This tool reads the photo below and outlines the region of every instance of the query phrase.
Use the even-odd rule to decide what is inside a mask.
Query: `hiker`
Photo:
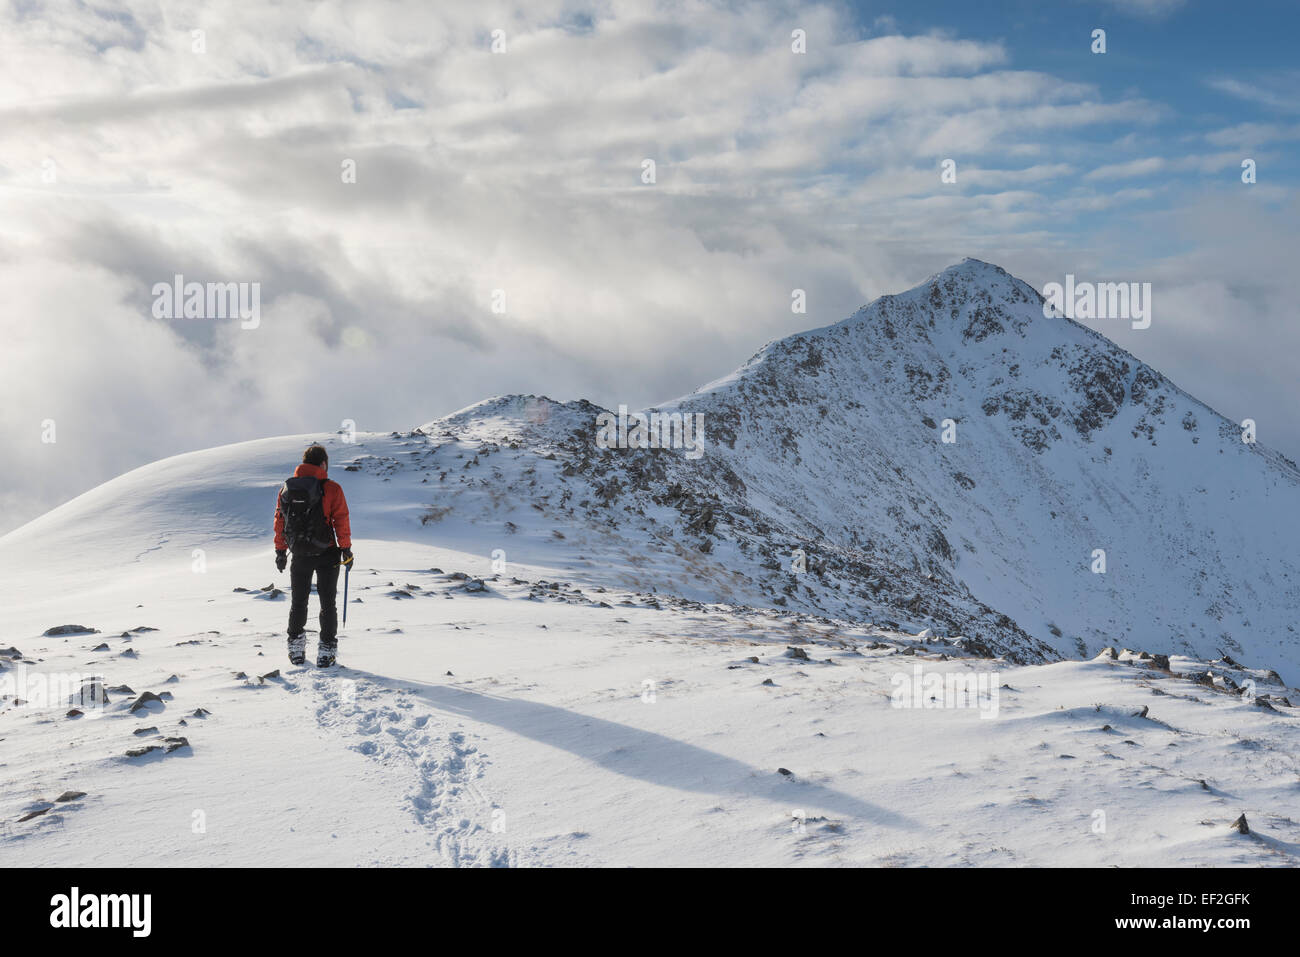
[[[288,625],[288,651],[291,664],[300,665],[305,662],[305,628],[313,573],[320,603],[317,667],[330,667],[335,663],[337,648],[336,592],[340,567],[353,562],[348,508],[341,486],[327,478],[328,456],[325,448],[316,443],[306,449],[293,477],[285,481],[278,494],[274,520],[276,566],[279,571],[285,570],[288,549],[293,553],[290,567],[291,601]]]

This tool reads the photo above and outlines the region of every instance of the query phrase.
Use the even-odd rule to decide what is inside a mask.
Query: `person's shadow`
[[[833,789],[778,773],[777,768],[759,769],[733,758],[653,732],[546,704],[404,679],[398,680],[349,667],[349,671],[390,690],[410,690],[440,710],[494,726],[568,752],[613,772],[663,786],[702,793],[723,794],[743,792],[812,814],[814,810],[898,829],[915,829],[921,826],[910,818]]]

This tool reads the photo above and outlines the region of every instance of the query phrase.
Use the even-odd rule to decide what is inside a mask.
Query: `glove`
[[[346,566],[353,562],[353,551],[349,548],[343,548],[340,553],[340,564]]]
[[[286,566],[287,560],[287,554],[286,550],[277,550],[275,562],[278,571],[283,572]]]

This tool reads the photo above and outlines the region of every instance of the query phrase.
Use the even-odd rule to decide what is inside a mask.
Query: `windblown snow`
[[[284,651],[287,576],[274,572],[269,531],[275,490],[316,434],[273,438],[173,457],[125,474],[0,539],[8,608],[0,647],[0,854],[18,865],[109,859],[137,864],[492,865],[982,865],[1293,864],[1300,838],[1296,821],[1297,593],[1300,471],[1107,339],[1064,318],[1045,318],[1038,293],[994,266],[968,259],[903,294],[879,299],[841,323],[769,344],[736,373],[650,413],[702,416],[705,454],[597,443],[598,406],[529,396],[495,398],[409,431],[329,435],[330,471],[350,500],[356,555],[338,670],[289,667]]]

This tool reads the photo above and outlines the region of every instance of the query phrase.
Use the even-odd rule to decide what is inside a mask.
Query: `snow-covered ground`
[[[260,589],[288,578],[275,574],[267,531],[275,489],[306,440],[292,436],[170,459],[130,474],[0,541],[0,556],[12,584],[1,643],[22,652],[1,671],[29,702],[0,710],[0,854],[16,866],[110,860],[163,865],[317,865],[1291,864],[1300,845],[1296,714],[1278,699],[1298,692],[1216,662],[1214,674],[1255,682],[1278,708],[1165,673],[1131,656],[1024,666],[965,656],[943,641],[783,611],[701,603],[595,583],[636,569],[584,568],[566,539],[545,546],[546,517],[516,531],[531,559],[493,570],[490,552],[469,549],[473,528],[420,523],[406,507],[417,479],[339,470],[345,447],[334,444],[335,473],[352,498],[357,558],[338,670],[289,667],[283,652],[287,597]],[[967,707],[900,707],[896,692],[916,670],[973,674],[997,691]],[[101,676],[110,700],[105,708],[39,700],[47,679]],[[357,454],[396,453],[407,437],[361,436]],[[99,633],[43,636],[45,629],[74,623]],[[1205,671],[1206,664],[1173,658],[1174,673]],[[144,691],[165,699],[129,709]],[[1251,834],[1228,827],[1245,812]]]

